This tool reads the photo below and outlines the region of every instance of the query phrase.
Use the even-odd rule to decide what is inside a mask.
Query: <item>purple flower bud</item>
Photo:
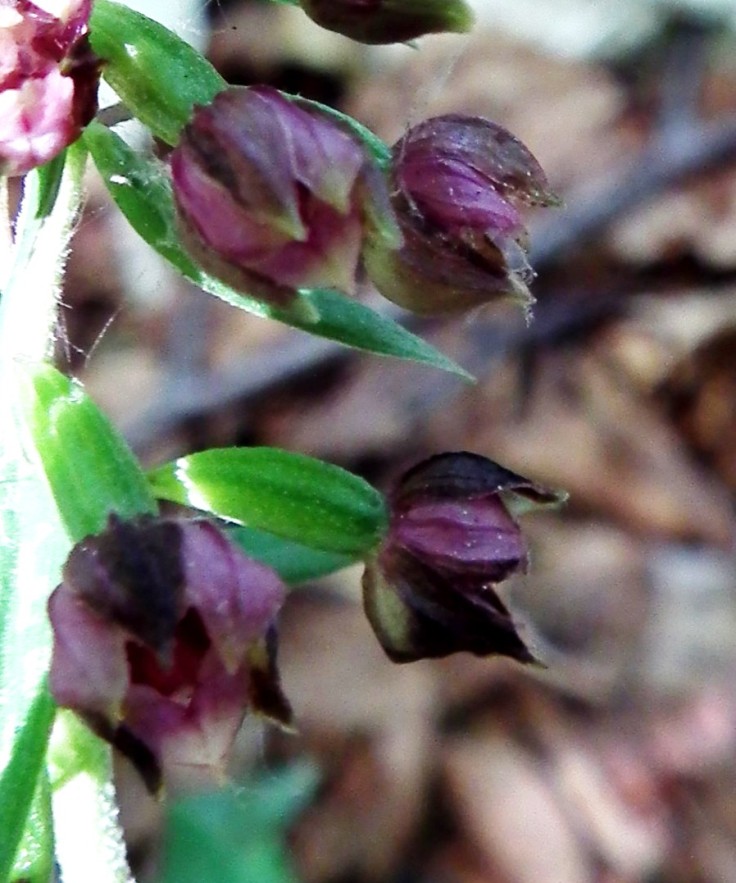
[[[503,296],[512,298],[527,306],[533,301],[526,284],[534,277],[526,258],[526,232],[519,208],[524,205],[551,205],[559,202],[548,186],[544,172],[527,148],[505,129],[483,118],[458,115],[448,115],[428,120],[413,128],[393,147],[392,202],[404,240],[403,248],[391,250],[378,241],[368,242],[363,256],[369,276],[383,296],[416,313],[427,314],[466,310]]]
[[[323,28],[337,32],[358,41],[371,44],[384,44],[408,41],[426,34],[446,32],[468,32],[472,26],[474,18],[471,8],[462,0],[301,0],[301,6],[308,16]]]
[[[388,657],[397,662],[442,657],[464,650],[482,656],[498,653],[526,663],[535,659],[519,635],[510,614],[494,590],[495,584],[515,573],[525,571],[528,557],[523,535],[512,513],[520,501],[537,506],[560,502],[563,496],[543,488],[479,455],[463,452],[442,454],[423,461],[404,475],[390,498],[391,519],[388,534],[373,559],[367,563],[363,583],[365,612]]]
[[[16,176],[46,162],[75,140],[96,111],[100,62],[90,49],[86,34],[92,0],[70,0],[65,4],[54,4],[56,15],[46,11],[41,4],[23,0],[14,0],[14,3],[0,5],[0,174]]]
[[[352,291],[365,228],[389,209],[385,182],[372,173],[361,144],[327,115],[312,106],[291,101],[272,88],[260,87],[232,87],[218,94],[210,105],[197,108],[171,158],[174,193],[184,242],[198,263],[236,288],[278,304],[289,304],[296,288],[322,285]]]
[[[142,517],[126,522],[111,514],[106,531],[77,543],[64,566],[62,582],[48,600],[54,639],[49,688],[58,704],[73,709],[99,734],[134,762],[152,792],[158,791],[163,777],[169,784],[184,783],[196,776],[221,776],[235,736],[249,707],[286,724],[291,719],[289,706],[281,691],[275,663],[275,616],[284,599],[284,588],[274,571],[246,557],[209,522]]]

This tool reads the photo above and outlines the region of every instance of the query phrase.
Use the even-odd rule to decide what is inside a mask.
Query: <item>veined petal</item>
[[[182,550],[185,573],[184,604],[199,612],[208,635],[226,670],[231,673],[242,667],[249,647],[263,635],[273,623],[285,597],[284,585],[272,569],[247,557],[211,524],[205,521],[192,521],[183,525],[183,541]]]
[[[110,721],[118,720],[128,683],[128,673],[125,646],[126,637],[122,629],[113,627],[94,612],[63,583],[50,595],[48,608],[54,636],[53,655],[49,678],[50,689],[58,704],[80,711],[99,715]]]

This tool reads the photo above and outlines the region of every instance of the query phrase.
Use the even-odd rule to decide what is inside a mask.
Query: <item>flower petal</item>
[[[52,661],[49,676],[50,691],[58,704],[81,712],[100,716],[109,721],[117,721],[128,684],[128,669],[125,648],[126,635],[122,629],[114,627],[92,611],[66,584],[62,583],[49,597],[48,608],[54,638]]]
[[[63,569],[63,582],[101,618],[122,627],[150,648],[164,656],[169,653],[176,623],[181,615],[184,573],[181,561],[181,528],[178,522],[145,516],[127,522],[111,513],[106,531],[98,535],[87,537],[74,547]]]
[[[393,148],[394,155],[401,158],[401,167],[409,167],[415,162],[451,160],[473,170],[506,199],[530,205],[559,205],[559,199],[551,190],[545,174],[539,163],[522,142],[502,126],[481,117],[459,114],[448,114],[426,120],[411,129]]]
[[[459,501],[426,502],[412,507],[396,519],[392,526],[392,542],[433,567],[446,573],[480,573],[485,582],[498,582],[515,572],[525,569],[527,561],[527,550],[520,528],[497,497]]]
[[[227,671],[232,673],[241,667],[251,644],[261,638],[272,624],[285,598],[285,587],[272,569],[247,557],[213,525],[205,521],[191,521],[182,525],[183,539],[182,551],[185,577],[184,604],[198,612],[215,649]]]
[[[406,552],[392,550],[381,555],[376,563],[368,563],[363,579],[365,611],[377,636],[388,656],[395,662],[409,662],[424,658],[441,658],[460,651],[466,651],[478,656],[505,655],[525,663],[537,661],[519,635],[509,612],[490,585],[456,585],[452,578],[433,570]]]
[[[462,451],[442,453],[426,459],[409,470],[402,476],[391,498],[393,507],[399,512],[426,501],[479,499],[493,495],[519,495],[540,506],[553,504],[565,497],[559,492],[547,489],[485,457],[471,452]]]

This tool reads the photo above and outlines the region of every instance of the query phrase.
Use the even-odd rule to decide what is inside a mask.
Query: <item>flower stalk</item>
[[[32,708],[47,691],[45,679],[50,653],[50,633],[45,603],[69,548],[69,539],[39,463],[28,455],[30,443],[25,417],[27,368],[48,360],[53,351],[61,286],[71,238],[80,208],[86,153],[79,143],[68,149],[65,157],[27,174],[13,238],[9,226],[3,245],[0,314],[0,382],[3,394],[0,404],[0,534],[4,539],[0,561],[0,627],[3,639],[0,681],[0,766],[4,766],[19,731],[29,730],[42,755],[49,729],[32,731]],[[92,733],[85,733],[83,744],[93,749],[54,792],[52,803],[57,819],[74,819],[75,827],[84,816],[85,837],[99,845],[99,860],[90,865],[91,854],[78,851],[78,840],[70,841],[72,826],[54,825],[56,858],[67,882],[93,878],[104,883],[127,883],[130,879],[112,789],[110,752]],[[15,807],[32,786],[34,776],[29,771],[29,781],[16,783],[16,791],[0,792],[0,804]],[[42,831],[52,831],[49,802],[44,804],[46,817],[35,822]],[[36,846],[48,850],[52,841],[50,836]],[[39,780],[44,774],[41,768],[35,770]]]

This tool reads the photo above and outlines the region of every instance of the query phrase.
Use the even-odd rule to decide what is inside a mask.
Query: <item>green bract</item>
[[[300,543],[284,539],[267,532],[241,526],[231,526],[225,529],[229,539],[239,546],[249,556],[273,568],[287,584],[296,585],[334,572],[348,566],[356,560],[356,556],[342,554],[311,548]]]
[[[35,446],[63,522],[71,539],[77,541],[102,529],[110,512],[114,510],[122,519],[158,510],[136,459],[123,439],[84,391],[78,382],[65,376],[49,365],[41,365],[35,369],[29,380],[27,392],[28,419]]]
[[[218,792],[188,796],[173,803],[169,809],[164,837],[161,883],[200,883],[211,878],[213,866],[217,868],[217,883],[296,883],[297,879],[290,856],[287,833],[299,813],[310,801],[318,784],[318,770],[309,764],[300,763],[249,778],[241,788],[227,787]]]
[[[304,455],[271,448],[224,448],[205,451],[180,458],[148,473],[152,489],[157,497],[185,505],[318,549],[357,557],[366,554],[379,543],[387,525],[387,513],[382,495],[362,479],[338,467]]]
[[[93,49],[104,61],[104,77],[117,93],[128,109],[158,137],[172,145],[177,142],[181,128],[189,121],[194,104],[207,104],[227,84],[204,57],[164,26],[122,5],[104,0],[96,0],[92,13],[90,38]]]
[[[103,75],[133,115],[150,128],[154,135],[173,145],[178,142],[180,131],[190,118],[195,105],[207,104],[228,85],[208,61],[187,43],[161,24],[120,4],[104,0],[96,0],[91,20],[91,42],[94,50],[104,61]],[[381,166],[387,167],[390,161],[390,151],[383,142],[368,129],[351,117],[325,105],[295,96],[286,96],[300,104],[318,107],[346,126],[363,142],[369,153]]]

